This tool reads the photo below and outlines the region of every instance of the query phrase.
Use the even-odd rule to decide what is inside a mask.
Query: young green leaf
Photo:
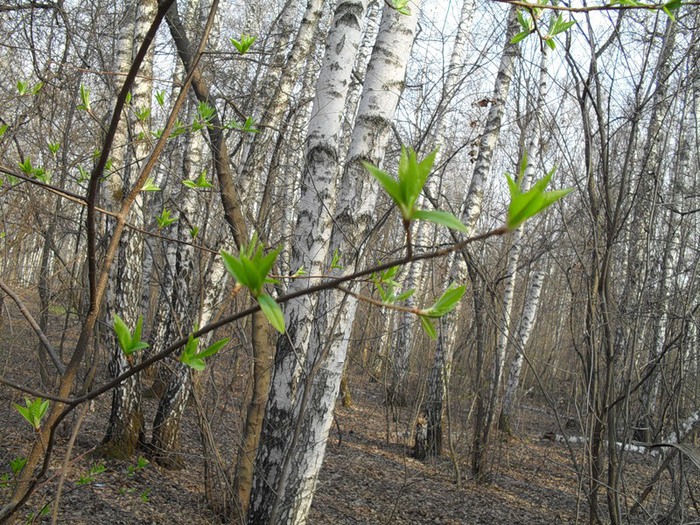
[[[28,459],[24,457],[20,457],[9,461],[11,469],[15,477],[17,477],[24,467]]]
[[[2,137],[5,133],[7,130],[9,126],[6,124],[1,124],[0,127],[0,137]]]
[[[36,431],[40,430],[42,420],[49,406],[49,401],[41,398],[37,398],[32,401],[26,397],[24,398],[25,404],[25,408],[17,404],[14,404],[15,409],[23,416]]]
[[[163,90],[158,90],[160,91],[156,91],[155,96],[157,102],[160,107],[164,107],[165,95],[165,91]]]
[[[148,344],[141,340],[142,325],[143,321],[142,316],[139,316],[133,336],[125,323],[116,312],[113,316],[113,327],[115,331],[119,345],[124,354],[128,356],[141,349],[148,348]]]
[[[520,42],[526,38],[530,35],[532,31],[528,30],[525,30],[518,33],[510,40],[510,44],[516,44]]]
[[[409,0],[390,0],[391,3],[391,7],[401,14],[407,16],[411,16],[411,11],[409,5]]]
[[[211,106],[205,101],[200,101],[197,108],[198,114],[200,118],[203,123],[208,123],[212,119],[215,114],[215,109]]]
[[[30,158],[27,156],[22,163],[18,163],[18,165],[23,173],[27,175],[31,175],[33,173],[34,169],[31,162]]]
[[[226,338],[218,341],[214,343],[201,352],[198,352],[199,338],[194,338],[194,334],[189,334],[188,341],[179,359],[184,364],[198,371],[201,371],[205,369],[205,359],[214,355],[226,345],[230,339]],[[195,326],[193,331],[197,331],[197,326]]]
[[[403,148],[398,167],[398,180],[378,168],[366,163],[362,164],[380,184],[397,205],[404,221],[409,222],[415,218],[415,204],[431,171],[438,150],[432,152],[422,160],[418,161],[415,151]]]
[[[56,155],[60,148],[60,143],[50,143],[49,142],[48,147],[53,156],[57,156]]]
[[[197,354],[202,358],[207,358],[212,356],[219,352],[230,340],[230,338],[225,338],[212,344],[204,350]]]
[[[81,183],[87,180],[89,180],[90,176],[88,172],[80,165],[78,165],[78,168],[79,176],[77,180],[78,183]]]
[[[90,90],[81,83],[80,88],[80,95],[81,103],[77,106],[79,110],[90,111]]]
[[[438,318],[444,316],[455,308],[467,289],[464,285],[458,286],[453,282],[434,304],[428,310],[423,310],[422,315],[433,318]]]
[[[330,267],[332,269],[337,269],[341,270],[345,268],[343,266],[339,264],[340,260],[340,256],[337,247],[334,251],[332,261]]]
[[[279,332],[283,334],[285,331],[285,325],[284,316],[280,307],[272,297],[266,294],[260,294],[257,298],[259,304],[264,314],[272,326]]]
[[[390,175],[369,163],[363,161],[363,166],[369,171],[371,175],[377,179],[380,184],[396,204],[402,201],[403,195],[399,182]]]
[[[189,188],[193,189],[198,188],[211,188],[213,187],[211,183],[209,183],[206,177],[208,171],[203,170],[195,181],[186,180],[181,183]]]
[[[667,16],[674,22],[677,21],[673,15],[672,11],[675,11],[681,8],[683,4],[682,0],[671,0],[663,5],[663,9]]]
[[[171,216],[171,211],[164,207],[160,215],[156,217],[157,224],[159,230],[164,228],[174,223],[178,220],[178,217]]]
[[[413,217],[415,219],[425,220],[431,222],[442,225],[455,230],[465,233],[468,231],[466,227],[459,219],[449,212],[436,210],[419,210],[414,212]]]
[[[141,190],[142,191],[159,191],[162,189],[161,188],[157,186],[152,178],[148,178],[144,184]]]
[[[229,38],[231,43],[237,50],[239,54],[244,55],[250,48],[257,38],[256,36],[247,35],[243,33],[240,41],[233,38]]]
[[[437,337],[437,333],[435,328],[432,322],[429,318],[424,316],[420,316],[421,325],[426,333],[431,339],[435,340]]]
[[[511,197],[506,224],[509,229],[515,229],[526,220],[530,218],[546,208],[572,191],[573,188],[564,189],[547,192],[544,191],[556,170],[554,167],[545,177],[533,185],[531,189],[524,193],[521,190],[521,185],[522,179],[517,183],[506,173]]]
[[[258,235],[254,234],[249,244],[240,247],[240,253],[238,258],[222,250],[221,253],[224,265],[238,283],[248,288],[253,297],[258,297],[262,292],[263,287],[265,283],[276,282],[267,277],[279,253],[280,249],[273,250],[265,255],[262,245],[258,243]]]
[[[139,121],[144,122],[148,119],[151,113],[151,112],[150,108],[145,108],[140,109],[136,109],[135,108],[134,113]]]
[[[113,328],[115,332],[120,346],[125,353],[130,349],[131,345],[131,334],[128,328],[124,322],[119,315],[115,313],[113,317]]]

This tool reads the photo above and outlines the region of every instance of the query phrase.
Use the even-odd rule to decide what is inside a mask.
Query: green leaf
[[[410,297],[415,293],[415,289],[410,289],[396,296],[396,302],[399,302],[404,301]]]
[[[428,309],[423,311],[423,315],[434,318],[438,318],[443,316],[453,310],[461,299],[467,289],[464,285],[458,286],[453,282],[434,304],[433,306]]]
[[[34,169],[31,162],[30,157],[29,159],[28,155],[22,163],[18,163],[19,168],[20,166],[21,171],[27,175],[31,175],[33,173]]]
[[[518,22],[523,29],[529,33],[532,29],[531,19],[528,15],[527,19],[524,12],[521,8],[516,11],[516,18]]]
[[[337,247],[334,251],[332,261],[330,267],[332,269],[336,269],[343,270],[344,268],[343,266],[339,264],[340,260],[340,256]]]
[[[530,218],[546,208],[572,191],[573,188],[562,189],[549,192],[544,191],[557,168],[553,168],[545,177],[533,185],[533,187],[526,193],[521,192],[520,183],[515,183],[510,175],[506,174],[511,197],[506,224],[509,229],[515,229],[526,220]]]
[[[165,91],[163,90],[158,90],[160,91],[156,91],[155,96],[157,102],[160,107],[164,106],[165,95]]]
[[[115,313],[113,317],[113,325],[120,347],[124,354],[128,356],[139,350],[150,347],[147,343],[141,340],[141,333],[143,320],[142,316],[139,316],[133,336],[124,322],[119,315]]]
[[[9,461],[11,469],[15,477],[17,477],[24,467],[28,459],[24,457],[20,457]]]
[[[230,338],[225,338],[214,343],[198,354],[202,358],[207,358],[214,355],[220,351],[230,340]]]
[[[510,44],[516,44],[520,42],[526,38],[531,34],[531,30],[526,30],[518,33],[511,39]]]
[[[407,16],[411,16],[411,11],[409,5],[409,0],[390,0],[391,3],[391,7],[401,14]]]
[[[60,148],[60,143],[48,143],[48,147],[51,153],[55,156],[59,150]]]
[[[131,347],[132,338],[129,329],[119,315],[115,313],[113,316],[113,327],[117,336],[118,341],[121,348],[124,353],[128,355],[128,353]]]
[[[421,325],[424,330],[429,337],[434,340],[437,338],[437,333],[435,328],[431,320],[424,316],[420,316]]]
[[[224,250],[220,251],[224,264],[228,272],[234,277],[235,281],[247,287],[247,284],[242,281],[245,277],[243,266],[239,259],[238,259]]]
[[[266,294],[260,294],[257,298],[259,304],[264,314],[272,326],[279,332],[283,334],[285,331],[285,327],[284,316],[280,307],[272,297]]]
[[[136,109],[135,108],[134,113],[139,121],[144,122],[148,119],[151,113],[151,112],[150,108],[145,107],[147,108],[140,109]]]
[[[436,148],[422,160],[418,161],[414,149],[407,150],[402,147],[402,154],[399,163],[399,180],[403,185],[404,201],[409,215],[403,218],[411,220],[414,206],[432,169],[433,164],[438,150]]]
[[[162,189],[156,185],[153,179],[154,178],[148,178],[144,184],[141,190],[142,191],[159,191]]]
[[[466,233],[468,228],[456,217],[450,212],[435,210],[419,210],[414,212],[413,217],[415,219],[424,220],[445,226],[451,229],[457,230]]]
[[[224,264],[227,269],[238,283],[248,288],[253,297],[258,297],[262,292],[263,285],[267,282],[275,282],[267,277],[267,275],[272,267],[279,253],[280,249],[273,250],[265,255],[263,247],[258,241],[258,235],[254,233],[250,242],[246,245],[240,246],[240,256],[236,257],[222,250],[221,253]]]
[[[0,137],[2,137],[5,133],[7,130],[9,126],[7,124],[4,124],[0,125]]]
[[[78,109],[86,111],[90,111],[90,90],[84,86],[81,82],[80,89],[80,94],[81,104],[77,105]]]
[[[241,55],[245,54],[250,48],[257,38],[256,36],[246,35],[244,32],[241,36],[240,41],[233,38],[229,38],[231,43],[237,50]]]
[[[211,188],[213,187],[211,183],[209,183],[206,177],[208,171],[203,170],[195,181],[187,180],[181,182],[186,186],[192,189],[199,188]]]
[[[156,217],[157,224],[159,230],[164,228],[174,223],[178,220],[178,217],[171,216],[171,211],[164,207],[160,215]]]
[[[395,203],[399,204],[403,198],[403,193],[398,181],[385,172],[366,162],[363,162],[363,166],[369,171],[371,175],[377,179],[380,184],[389,195]]]
[[[78,169],[79,175],[77,182],[80,183],[85,182],[83,181],[89,180],[90,176],[88,172],[80,165],[78,165]]]
[[[672,12],[681,8],[683,4],[681,0],[671,0],[662,6],[664,11],[671,19],[674,23],[676,20],[672,13]]]
[[[38,397],[32,401],[27,397],[24,398],[25,404],[25,408],[17,404],[14,404],[15,409],[31,424],[34,429],[38,431],[41,426],[41,422],[49,406],[49,401]]]
[[[212,119],[215,114],[215,109],[211,106],[205,101],[199,102],[197,110],[200,118],[203,122],[208,123]]]

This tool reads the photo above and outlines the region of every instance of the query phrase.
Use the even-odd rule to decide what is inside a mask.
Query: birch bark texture
[[[304,523],[308,512],[322,458],[305,458],[304,447],[310,444],[298,442],[299,427],[303,424],[299,415],[303,413],[311,383],[307,376],[309,359],[308,347],[317,300],[308,295],[287,303],[284,311],[287,333],[279,338],[261,438],[256,457],[256,469],[248,515],[248,523]],[[326,51],[317,84],[307,136],[305,166],[302,174],[298,214],[291,255],[291,268],[303,267],[311,274],[322,274],[329,247],[339,168],[339,144],[346,99],[356,54],[362,38],[363,20],[367,7],[367,0],[338,2],[327,40]],[[305,288],[306,284],[296,279],[289,287],[290,292]],[[306,388],[299,383],[306,380]]]
[[[461,220],[467,227],[469,231],[473,232],[480,217],[486,180],[491,169],[492,157],[500,135],[505,104],[509,94],[516,60],[519,50],[518,45],[509,43],[520,28],[516,18],[516,8],[512,5],[507,14],[505,41],[494,85],[493,93],[485,127],[479,141],[479,148],[470,185],[462,207]],[[440,320],[438,335],[433,363],[429,374],[428,397],[423,408],[425,417],[419,419],[420,433],[416,434],[414,453],[421,459],[440,453],[442,441],[442,418],[445,394],[449,384],[450,374],[456,341],[456,327],[459,309],[455,309]],[[405,381],[408,371],[408,358],[410,350],[408,346],[397,346],[398,365],[395,365],[395,381]],[[452,282],[465,280],[468,276],[462,258],[458,256],[451,261],[448,286]],[[461,15],[470,17],[472,12],[471,6],[464,5]],[[481,439],[475,439],[477,447]],[[477,315],[477,322],[483,317]],[[402,387],[394,386],[397,390]],[[421,442],[418,437],[426,441]]]
[[[438,116],[435,125],[436,143],[442,148],[437,152],[434,165],[438,165],[441,157],[445,154],[444,148],[447,116],[450,102],[455,95],[460,82],[463,76],[466,63],[466,56],[475,8],[475,0],[463,0],[454,44],[440,102],[436,110]],[[413,314],[406,313],[399,314],[400,321],[395,340],[394,354],[392,362],[392,377],[389,395],[391,404],[403,406],[406,402],[407,376],[412,343],[413,343],[412,332],[416,325]],[[424,263],[419,260],[410,265],[404,289],[416,289],[423,272]],[[427,246],[431,244],[429,234],[434,229],[424,222],[419,222],[414,237],[416,246]],[[427,191],[432,195],[437,197],[437,185],[432,176],[427,183]],[[406,304],[409,308],[414,306],[414,296],[410,296]],[[420,208],[424,207],[425,197],[421,193],[420,200]]]
[[[542,270],[535,270],[530,277],[518,330],[514,340],[515,354],[510,366],[508,378],[503,399],[503,404],[499,420],[499,428],[507,433],[511,433],[511,423],[524,357],[525,348],[534,327],[545,274]]]
[[[524,224],[521,224],[512,234],[512,243],[508,253],[503,300],[501,307],[495,356],[493,368],[493,380],[490,387],[486,419],[484,430],[487,434],[498,409],[499,394],[505,367],[506,353],[511,336],[511,319],[517,275],[517,270],[523,246]],[[528,116],[528,123],[532,125],[523,127],[523,133],[526,137],[525,153],[527,157],[527,163],[520,182],[522,191],[528,191],[534,177],[535,166],[540,156],[541,122],[543,118],[542,112],[545,106],[547,89],[549,46],[543,46],[540,56],[540,62],[536,97]]]
[[[116,312],[131,327],[135,326],[140,314],[141,296],[141,272],[143,261],[143,237],[136,231],[126,229],[120,239],[118,259],[113,269],[115,276],[107,301],[107,314],[110,320]],[[144,424],[141,406],[140,379],[137,373],[113,390],[111,415],[102,448],[110,456],[129,460],[135,453],[139,443],[143,442]],[[122,165],[122,176],[117,175],[110,189],[111,204],[117,207],[137,179],[139,170],[150,149],[148,138],[149,125],[146,119],[131,122],[131,134],[121,131],[118,138],[126,141],[115,152]],[[157,3],[153,0],[140,0],[135,4],[127,5],[126,22],[120,35],[118,58],[120,71],[128,70],[134,53],[144,39],[157,10]],[[141,78],[134,84],[132,102],[135,107],[150,113],[152,91],[153,51],[152,47],[148,52],[141,66]],[[112,352],[109,368],[111,377],[116,377],[130,368],[138,360],[138,356],[125,356],[114,337],[110,337]],[[134,203],[129,219],[132,224],[140,225],[144,223],[142,200],[139,195]]]

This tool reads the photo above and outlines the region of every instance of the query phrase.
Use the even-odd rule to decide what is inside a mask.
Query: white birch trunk
[[[516,354],[510,365],[508,379],[503,399],[503,405],[499,425],[505,431],[510,432],[510,419],[512,415],[519,383],[524,357],[524,350],[534,326],[545,273],[540,270],[535,270],[532,275],[528,286],[519,327],[514,343]]]
[[[436,111],[438,116],[435,124],[436,142],[444,147],[436,155],[435,165],[439,165],[440,157],[444,155],[445,127],[449,103],[455,95],[464,71],[475,4],[474,0],[463,0],[460,19],[440,102]],[[392,362],[392,375],[389,393],[391,404],[402,405],[406,403],[406,387],[409,362],[413,342],[412,329],[416,326],[414,314],[403,313],[398,315],[400,321],[396,336]],[[403,289],[417,289],[423,272],[424,263],[418,260],[410,265]],[[423,220],[416,225],[413,237],[417,246],[427,246],[431,244],[430,235],[435,229]],[[429,194],[437,198],[437,182],[434,176],[427,181],[427,187]],[[412,295],[406,302],[406,306],[411,307],[415,306],[415,299]],[[419,199],[420,207],[425,207],[426,200],[422,193]]]
[[[198,201],[198,192],[190,188],[185,188],[178,179],[175,183],[178,192],[172,197],[173,204],[180,203],[177,209],[178,221],[169,227],[173,236],[183,242],[167,242],[167,269],[166,284],[170,285],[162,296],[161,306],[167,302],[169,315],[159,331],[160,338],[154,345],[154,351],[160,351],[175,338],[185,336],[195,328],[197,298],[193,290],[196,276],[194,267],[195,253],[191,245],[190,224],[198,224],[202,218],[202,207]],[[191,369],[173,357],[168,359],[167,365],[158,367],[162,376],[164,388],[153,423],[152,447],[156,461],[162,466],[173,469],[180,468],[184,465],[179,455],[179,433],[182,416],[190,394],[192,375]],[[183,177],[190,180],[198,175],[203,164],[203,138],[199,133],[187,136],[181,170]],[[194,108],[190,104],[190,113],[194,114]]]
[[[277,51],[273,57],[270,68],[261,83],[263,92],[261,102],[264,110],[255,116],[256,126],[260,132],[247,138],[246,152],[244,152],[240,170],[243,187],[244,201],[252,203],[250,210],[252,216],[264,215],[268,213],[265,195],[272,191],[272,184],[276,182],[273,177],[267,177],[273,148],[282,127],[284,114],[289,110],[289,105],[295,86],[299,80],[304,65],[315,43],[314,35],[323,13],[323,0],[308,0],[302,21],[293,44],[287,56],[285,44],[289,37],[283,29],[290,30],[289,21],[282,22],[282,29],[274,47]]]
[[[407,63],[410,55],[417,22],[419,5],[413,2],[411,16],[401,15],[388,6],[384,6],[381,25],[367,69],[367,73],[346,165],[342,177],[330,248],[342,255],[343,273],[351,273],[355,271],[364,251],[366,237],[374,223],[378,185],[360,163],[364,160],[380,165],[385,152],[391,130],[391,122],[403,88]],[[334,290],[320,292],[315,325],[312,332],[306,368],[307,381],[297,417],[301,419],[296,440],[298,447],[294,452],[293,479],[312,495],[324,455],[336,400],[341,380],[357,305],[357,299]]]
[[[286,304],[285,317],[287,333],[279,338],[269,399],[266,408],[264,425],[257,456],[255,477],[248,518],[248,523],[303,523],[308,512],[315,483],[315,473],[308,477],[304,467],[316,472],[320,465],[312,464],[295,450],[294,425],[312,383],[306,378],[307,389],[299,384],[308,361],[308,346],[313,324],[316,299],[307,295]],[[367,4],[366,0],[344,0],[337,5],[316,90],[307,139],[306,164],[302,176],[298,215],[292,248],[292,268],[304,267],[312,274],[322,273],[329,247],[338,174],[339,139],[347,93],[356,53],[362,38],[362,23]],[[290,292],[305,288],[308,284],[296,279],[289,287]]]
[[[494,371],[489,393],[489,399],[485,425],[489,427],[496,414],[500,389],[504,372],[508,343],[511,337],[510,332],[511,318],[518,265],[522,248],[524,225],[520,225],[513,233],[511,246],[509,252],[505,277],[505,285],[503,301],[501,307],[494,364]],[[525,151],[529,157],[521,185],[522,191],[528,191],[534,175],[534,168],[539,156],[540,130],[541,110],[544,105],[547,85],[547,64],[549,52],[548,46],[543,46],[541,54],[540,71],[538,83],[538,92],[528,119],[532,125],[531,129],[524,128],[523,132],[527,137]]]
[[[114,287],[108,295],[107,312],[109,323],[114,313],[118,313],[132,330],[141,312],[141,278],[143,258],[143,237],[131,229],[125,229],[120,239],[119,253],[114,270],[116,278]],[[113,456],[128,459],[134,454],[138,443],[143,441],[143,418],[141,411],[140,379],[138,374],[128,379],[113,390],[112,407],[109,423],[103,445],[105,452]],[[120,38],[120,49],[118,55],[119,67],[129,67],[133,55],[141,44],[155,14],[157,6],[155,0],[140,0],[136,7],[135,20],[127,15],[124,31]],[[121,157],[124,166],[122,176],[116,173],[111,176],[115,179],[110,189],[113,206],[117,206],[123,195],[127,193],[138,176],[138,170],[149,149],[147,139],[148,125],[146,121],[132,127],[133,155],[133,166],[127,155]],[[152,86],[153,52],[151,47],[141,66],[141,79],[134,85],[132,102],[135,107],[150,109]],[[112,337],[112,355],[109,367],[111,377],[115,377],[126,371],[139,360],[138,354],[127,358]],[[142,198],[138,197],[132,206],[129,221],[134,224],[143,224]],[[144,139],[138,141],[138,135],[143,131]],[[125,145],[123,153],[129,150]]]

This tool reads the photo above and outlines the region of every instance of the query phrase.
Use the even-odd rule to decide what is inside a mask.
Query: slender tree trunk
[[[106,435],[102,447],[108,455],[124,459],[131,458],[139,445],[143,443],[144,423],[141,408],[140,376],[136,374],[121,384],[113,390],[112,410]],[[130,230],[125,230],[120,240],[120,248],[116,269],[116,285],[108,299],[107,313],[110,323],[114,313],[118,313],[132,330],[141,314],[141,273],[143,261],[143,239],[140,233]],[[118,203],[136,180],[141,164],[149,150],[147,122],[134,123],[132,131],[133,151],[133,163],[125,161],[123,178],[117,178],[122,186],[113,188],[112,198]],[[132,51],[141,44],[158,8],[155,0],[138,0],[133,25],[127,24],[126,29],[134,27],[128,54],[123,50],[119,54],[122,64],[127,55],[129,65],[131,61]],[[150,111],[152,88],[153,53],[152,48],[144,59],[141,69],[143,78],[134,85],[132,103],[137,109]],[[139,362],[139,353],[126,357],[110,333],[111,345],[113,352],[109,367],[111,377],[116,377]],[[130,221],[135,224],[143,224],[142,200],[140,195],[136,200],[130,216]],[[125,45],[128,41],[126,34],[122,40]]]
[[[534,326],[543,282],[545,273],[536,269],[531,276],[527,290],[522,315],[520,319],[520,326],[515,339],[515,348],[516,354],[511,363],[507,384],[503,399],[503,405],[499,420],[499,426],[505,433],[511,433],[511,418],[513,413],[524,357],[524,349]]]
[[[647,248],[654,236],[657,198],[661,181],[661,167],[663,151],[667,135],[664,121],[670,109],[670,99],[668,95],[671,60],[675,45],[676,25],[670,18],[666,24],[662,46],[657,63],[654,77],[656,89],[652,99],[652,110],[647,133],[647,139],[644,149],[645,153],[635,197],[636,201],[632,213],[631,229],[632,245],[629,252],[629,261],[627,297],[623,297],[622,304],[627,304],[630,300],[641,307],[646,289],[646,281],[649,269],[648,252]],[[641,397],[643,414],[637,424],[637,437],[649,441],[653,435],[654,417],[656,409],[657,353],[663,344],[663,335],[657,331],[652,347],[649,351],[649,362],[654,367],[641,390]]]
[[[248,523],[302,523],[306,520],[322,455],[309,457],[304,454],[304,447],[323,440],[313,418],[306,424],[315,427],[307,429],[315,436],[310,442],[299,442],[299,429],[307,419],[300,417],[307,409],[311,411],[322,410],[309,396],[313,380],[305,374],[315,370],[317,356],[308,351],[316,302],[311,296],[305,296],[287,304],[285,308],[285,323],[288,331],[278,341],[270,394],[265,412],[265,420],[256,462],[256,469],[248,516]],[[322,273],[329,248],[338,172],[339,142],[345,103],[356,53],[362,37],[362,23],[367,5],[366,0],[356,1],[342,1],[337,5],[317,86],[307,139],[306,163],[301,182],[301,195],[292,251],[292,268],[304,267],[311,274]],[[296,280],[291,283],[289,291],[305,287],[306,283]],[[303,447],[296,451],[297,442]]]

